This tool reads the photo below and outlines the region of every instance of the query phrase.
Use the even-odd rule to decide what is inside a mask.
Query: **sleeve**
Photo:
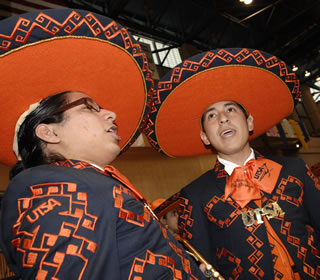
[[[76,179],[72,176],[51,173],[28,174],[11,183],[3,203],[1,222],[1,242],[10,266],[23,279],[107,279],[120,279],[120,267],[117,255],[116,232],[116,219],[109,202],[111,198],[107,183],[101,190],[91,186],[99,186],[93,177],[90,182]],[[37,179],[37,183],[26,184],[30,179],[29,175]]]
[[[303,179],[303,192],[304,190],[303,199],[303,204],[309,215],[311,222],[311,226],[316,230],[318,234],[315,236],[319,236],[320,232],[320,213],[319,209],[320,193],[320,185],[319,178],[316,177],[312,172],[308,166],[303,161],[301,164],[301,168]]]
[[[205,278],[200,271],[198,266],[183,249],[173,236],[168,233],[165,229],[161,227],[160,223],[154,220],[152,215],[142,202],[135,199],[126,188],[116,188],[118,201],[116,204],[119,209],[119,218],[117,228],[117,242],[119,258],[121,262],[122,273],[127,276],[122,279],[188,279],[193,280]]]
[[[208,220],[204,211],[204,210],[199,201],[200,195],[199,196],[193,192],[188,190],[188,188],[183,188],[178,195],[182,201],[179,212],[179,233],[181,237],[187,240],[206,260],[206,261],[215,266],[215,258],[211,257],[216,253],[211,251],[212,245],[209,237],[208,230],[209,229]],[[193,189],[197,189],[195,186]]]

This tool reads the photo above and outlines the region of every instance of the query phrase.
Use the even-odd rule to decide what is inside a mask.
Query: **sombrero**
[[[122,139],[120,146],[124,152],[137,138],[147,118],[151,101],[151,94],[153,83],[146,56],[139,45],[126,29],[107,17],[83,10],[61,9],[52,9],[33,12],[10,18],[0,21],[0,71],[1,75],[0,86],[1,95],[0,116],[1,121],[0,134],[2,138],[0,148],[0,162],[9,165],[14,164],[17,160],[12,150],[15,124],[21,114],[28,109],[29,105],[39,101],[43,98],[55,93],[70,90],[80,91],[86,93],[99,103],[102,107],[116,112],[117,116],[118,132]]]
[[[154,210],[158,207],[164,202],[165,202],[165,199],[161,198],[157,199],[153,201],[152,202],[150,206],[152,210]]]
[[[155,214],[159,219],[170,211],[174,210],[175,209],[179,209],[180,204],[182,204],[182,199],[172,199],[176,197],[174,196],[167,200],[161,198],[156,200],[151,203],[151,208]]]
[[[184,61],[169,72],[160,80],[153,100],[154,104],[149,123],[146,127],[145,133],[153,148],[169,156],[175,157],[200,155],[213,152],[202,144],[199,134],[201,129],[200,119],[203,112],[210,105],[219,101],[232,100],[242,104],[253,117],[255,124],[254,132],[250,139],[261,135],[291,113],[300,96],[299,82],[284,61],[272,55],[258,50],[234,48],[230,49],[218,49],[199,54]]]

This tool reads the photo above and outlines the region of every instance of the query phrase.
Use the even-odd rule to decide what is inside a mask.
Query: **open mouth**
[[[225,137],[232,136],[235,132],[236,131],[232,129],[228,129],[223,131],[220,133],[220,136]]]
[[[107,133],[111,133],[116,140],[119,141],[121,140],[121,138],[118,134],[117,136],[117,127],[118,126],[114,125],[112,126],[107,130],[106,131]]]

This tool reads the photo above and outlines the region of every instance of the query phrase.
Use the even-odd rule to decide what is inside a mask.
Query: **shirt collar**
[[[225,171],[229,174],[227,175],[231,175],[234,169],[235,168],[241,166],[230,161],[226,160],[222,158],[218,155],[217,154],[217,158],[222,165],[223,163]],[[254,150],[251,147],[251,152],[249,156],[246,161],[245,161],[243,165],[244,165],[250,160],[255,158]]]

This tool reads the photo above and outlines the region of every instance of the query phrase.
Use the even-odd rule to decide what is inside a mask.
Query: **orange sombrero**
[[[299,82],[294,73],[290,71],[285,62],[270,54],[257,50],[233,48],[214,50],[199,54],[184,61],[169,72],[159,81],[156,93],[153,99],[154,104],[149,123],[146,127],[145,133],[153,148],[169,156],[191,156],[211,153],[211,150],[204,146],[199,135],[201,128],[201,117],[205,109],[210,105],[218,101],[231,100],[241,103],[253,117],[255,124],[255,129],[251,139],[262,134],[291,113],[300,96]]]
[[[170,211],[174,210],[175,209],[179,210],[179,206],[182,204],[183,200],[181,199],[174,199],[176,198],[175,194],[174,196],[170,198],[167,200],[160,198],[156,200],[151,203],[151,208],[155,214],[159,219]]]
[[[39,101],[43,98],[55,93],[70,90],[85,92],[100,104],[103,108],[110,109],[118,115],[117,122],[122,140],[120,144],[122,151],[126,150],[138,136],[146,121],[150,106],[153,83],[146,56],[139,45],[125,28],[109,18],[90,12],[82,10],[62,9],[32,12],[0,21],[0,65],[1,79],[0,84],[1,98],[0,117],[1,121],[0,134],[2,138],[0,148],[0,162],[9,165],[14,164],[17,160],[12,150],[15,125],[20,115],[28,109],[29,105]]]

